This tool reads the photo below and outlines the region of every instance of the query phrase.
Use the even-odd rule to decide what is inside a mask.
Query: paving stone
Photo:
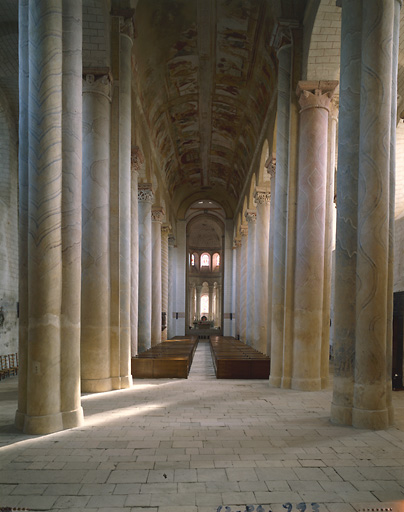
[[[146,381],[130,389],[98,396],[88,395],[82,400],[87,421],[82,427],[46,436],[8,435],[1,431],[3,414],[8,414],[7,426],[13,422],[16,406],[0,408],[0,506],[34,508],[56,512],[216,512],[220,505],[239,505],[242,512],[248,499],[253,506],[266,505],[265,512],[285,512],[284,503],[319,503],[319,512],[357,512],[357,503],[375,504],[387,501],[387,497],[404,500],[404,423],[384,431],[367,431],[331,425],[328,420],[332,388],[319,392],[304,393],[270,388],[267,381],[217,381],[213,375],[182,380]],[[124,409],[129,412],[126,418],[110,418],[109,409]],[[404,394],[392,394],[399,410],[404,407]],[[145,414],[132,414],[140,407],[145,407]],[[156,410],[147,407],[151,404],[160,404]],[[90,423],[95,416],[101,423]]]

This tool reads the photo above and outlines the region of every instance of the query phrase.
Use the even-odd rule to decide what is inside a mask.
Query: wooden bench
[[[18,372],[18,354],[16,353],[14,354],[0,355],[0,379],[13,375],[17,376]]]
[[[218,336],[210,336],[210,344],[213,363],[217,379],[268,379],[270,374],[270,358],[242,342],[232,337]]]
[[[177,337],[163,342],[132,358],[131,363],[131,371],[133,378],[137,379],[146,378],[187,378],[191,367],[194,355],[198,342],[198,338],[194,336],[189,337]]]

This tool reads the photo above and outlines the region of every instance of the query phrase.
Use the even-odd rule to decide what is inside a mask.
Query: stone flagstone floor
[[[0,381],[0,507],[23,507],[32,510],[106,512],[296,512],[326,512],[381,511],[404,512],[404,391],[393,393],[397,425],[384,431],[368,431],[330,425],[329,417],[332,388],[319,392],[302,392],[270,388],[267,381],[215,380],[208,343],[200,341],[189,379],[136,380],[132,389],[82,396],[86,423],[82,427],[45,436],[28,436],[16,431],[12,424],[16,407],[17,378]]]

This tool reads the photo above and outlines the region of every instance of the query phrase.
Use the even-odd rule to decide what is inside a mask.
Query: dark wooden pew
[[[137,379],[146,378],[187,378],[191,367],[194,355],[198,343],[198,339],[195,335],[188,337],[177,337],[163,342],[132,358],[131,363],[131,371],[133,378]]]
[[[232,337],[222,336],[210,336],[210,344],[214,368],[215,368],[216,378],[221,379],[268,379],[270,372],[270,358],[242,342]]]

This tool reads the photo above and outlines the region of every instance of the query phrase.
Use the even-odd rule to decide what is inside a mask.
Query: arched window
[[[207,294],[202,294],[201,297],[201,302],[200,306],[201,310],[201,316],[205,316],[207,317],[209,313],[209,295]]]
[[[195,256],[193,253],[191,256],[191,266],[194,267],[195,265]]]
[[[220,254],[218,253],[214,253],[212,257],[212,270],[215,271],[219,271],[220,267],[220,259],[221,261]]]
[[[201,267],[210,267],[210,255],[207,253],[203,253],[201,256]]]

